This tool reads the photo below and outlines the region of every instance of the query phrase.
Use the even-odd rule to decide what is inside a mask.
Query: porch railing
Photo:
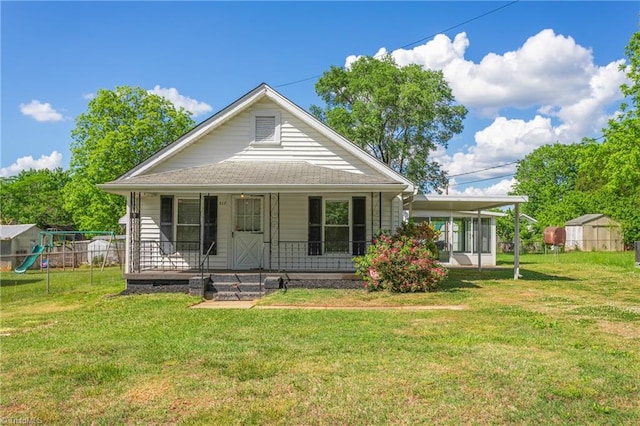
[[[140,242],[140,271],[149,270],[174,271],[187,270],[196,268],[202,258],[200,242],[163,242],[155,240],[144,240]]]
[[[271,263],[271,268],[276,269],[290,271],[320,271],[324,272],[333,271],[338,272],[355,270],[353,262],[353,256],[365,255],[367,248],[372,242],[362,241],[336,242],[328,241],[319,241],[315,242],[303,241],[280,241],[272,254]]]
[[[274,244],[265,241],[263,246],[261,264],[260,269],[276,271],[323,272],[347,272],[354,271],[353,257],[365,254],[367,249],[371,245],[371,241],[354,241],[344,242],[320,241],[315,242],[303,241],[281,241]],[[154,240],[142,240],[140,244],[140,271],[156,270],[161,271],[177,271],[209,269],[211,256],[204,253],[200,242],[162,242]]]

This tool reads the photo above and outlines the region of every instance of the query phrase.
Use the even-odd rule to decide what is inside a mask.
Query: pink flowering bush
[[[446,279],[448,272],[437,260],[437,249],[434,242],[438,235],[428,224],[414,225],[410,223],[398,229],[395,235],[381,234],[368,249],[366,255],[354,259],[356,266],[356,272],[363,280],[368,291],[386,290],[394,292],[418,292],[433,291]]]

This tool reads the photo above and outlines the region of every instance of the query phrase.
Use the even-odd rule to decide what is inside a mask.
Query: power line
[[[488,178],[469,181],[463,182],[447,185],[450,187],[456,186],[463,185],[480,182],[497,179],[512,176],[515,174],[513,173],[509,174]]]
[[[442,34],[474,21],[499,11],[512,5],[519,2],[521,0],[515,0],[491,10],[486,12],[482,14],[435,33],[421,39],[404,45],[392,50],[403,49],[424,41],[431,39],[437,35]],[[309,77],[273,86],[277,88],[288,86],[318,78],[322,75],[320,74]]]
[[[500,10],[510,6],[520,1],[516,0],[496,8],[470,19],[463,22],[455,25],[433,34],[400,47],[400,50],[422,42],[430,39],[434,37],[439,34],[445,33],[452,30],[469,23],[489,15],[494,13]]]
[[[449,176],[450,178],[473,174],[480,172],[494,169],[518,163],[519,159],[515,161],[495,166],[482,169],[480,169],[468,172]]]

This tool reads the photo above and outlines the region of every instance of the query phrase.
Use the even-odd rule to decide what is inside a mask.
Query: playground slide
[[[44,250],[44,247],[40,245],[35,245],[30,255],[25,258],[21,265],[14,269],[14,272],[21,274],[25,272],[28,268],[32,266],[40,255]]]

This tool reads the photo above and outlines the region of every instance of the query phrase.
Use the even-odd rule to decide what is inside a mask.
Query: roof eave
[[[125,183],[108,183],[96,185],[101,189],[107,192],[120,195],[126,195],[130,192],[163,193],[179,192],[184,193],[258,193],[277,192],[284,193],[317,192],[368,192],[373,191],[403,193],[409,192],[407,185],[398,183],[382,184],[268,184],[231,184],[227,185],[193,184],[141,184],[129,185]]]

